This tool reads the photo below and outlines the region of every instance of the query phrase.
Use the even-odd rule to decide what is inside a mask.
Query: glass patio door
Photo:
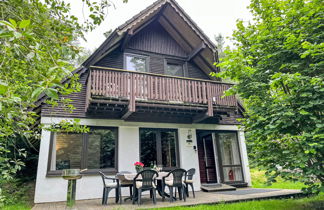
[[[173,168],[178,167],[178,151],[177,134],[177,130],[173,129],[162,129],[144,128],[140,128],[140,160],[144,165],[144,167],[150,167],[151,164],[154,163],[158,165],[162,165],[164,170],[172,169]]]
[[[240,155],[240,151],[238,143],[237,134],[236,132],[226,132],[222,133],[218,133],[216,134],[218,141],[218,152],[220,156],[220,158],[219,163],[220,161],[221,176],[222,182],[228,183],[243,182],[243,174],[241,160]]]

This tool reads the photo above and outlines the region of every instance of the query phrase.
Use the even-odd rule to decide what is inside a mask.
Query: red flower
[[[144,167],[144,164],[140,162],[136,162],[135,161],[134,166],[139,166]]]

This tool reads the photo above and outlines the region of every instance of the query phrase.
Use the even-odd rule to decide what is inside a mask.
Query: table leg
[[[164,202],[164,198],[166,197],[169,198],[170,196],[169,194],[165,192],[165,184],[161,182],[163,181],[161,180],[157,180],[157,187],[158,193],[162,198]],[[173,196],[173,199],[176,200],[176,197]]]

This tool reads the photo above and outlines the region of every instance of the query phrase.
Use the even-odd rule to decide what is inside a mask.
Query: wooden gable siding
[[[136,54],[143,55],[150,57],[149,66],[149,72],[152,73],[160,74],[164,74],[164,65],[165,59],[181,60],[185,60],[177,57],[176,58],[171,56],[153,53],[138,50],[126,49],[125,52],[126,53]],[[100,66],[104,67],[113,68],[124,69],[123,59],[124,55],[125,54],[118,49],[116,49],[96,63],[95,66]],[[193,78],[209,80],[209,78],[197,65],[192,62],[187,62],[186,77]]]
[[[191,78],[195,78],[209,80],[211,79],[196,65],[196,64],[192,62],[188,62],[187,69],[188,67],[188,77]]]
[[[41,114],[41,116],[54,117],[78,117],[82,118],[86,117],[85,109],[86,97],[86,86],[85,84],[88,73],[84,73],[80,78],[79,82],[81,83],[82,87],[80,92],[74,93],[67,96],[60,96],[60,98],[64,97],[73,100],[70,104],[72,104],[75,108],[72,113],[71,113],[65,109],[63,105],[61,103],[57,106],[53,107],[51,105],[45,104],[42,105]]]
[[[99,61],[96,64],[95,62],[95,66],[101,66],[105,67],[114,68],[123,69],[123,53],[119,50],[121,49],[116,49],[104,57]]]
[[[158,22],[153,22],[141,31],[132,37],[127,45],[125,50],[123,51],[119,48],[116,49],[101,59],[101,60],[94,64],[94,66],[99,66],[112,68],[125,69],[124,64],[124,53],[138,54],[150,57],[149,58],[149,73],[164,74],[165,63],[165,59],[183,60],[184,63],[187,56],[185,52],[176,42],[163,28]],[[201,79],[209,79],[209,77],[194,63],[191,61],[187,63],[187,69],[185,69],[185,77]]]
[[[174,56],[186,58],[187,54],[177,43],[163,28],[158,22],[153,22],[134,36],[129,42],[127,46],[127,48],[133,49],[150,52]]]

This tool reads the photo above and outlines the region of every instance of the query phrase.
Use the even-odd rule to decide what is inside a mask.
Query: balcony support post
[[[211,86],[208,82],[207,85],[207,100],[208,106],[207,115],[210,117],[214,116],[213,115],[213,98],[211,92]]]
[[[91,86],[92,84],[91,71],[89,71],[89,74],[86,85],[86,97],[85,110],[84,110],[86,113],[89,107],[91,95]]]
[[[126,120],[130,115],[136,111],[135,99],[134,82],[134,78],[135,80],[134,74],[130,74],[129,76],[130,80],[130,95],[128,107],[126,111],[122,116],[121,118],[122,120]]]

